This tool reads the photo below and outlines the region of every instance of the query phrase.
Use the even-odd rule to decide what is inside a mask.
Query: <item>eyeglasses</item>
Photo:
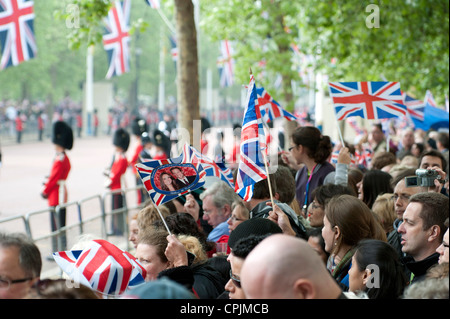
[[[230,270],[230,278],[235,286],[238,288],[241,288],[241,283],[240,279],[239,279],[235,277],[234,276],[231,269]]]
[[[25,282],[30,280],[34,278],[28,277],[27,278],[12,280],[7,279],[3,278],[0,278],[0,289],[4,290],[8,290],[11,285],[13,284]]]
[[[233,222],[240,221],[244,221],[244,219],[237,218],[236,216],[232,215],[230,218],[231,221]]]
[[[399,199],[401,199],[401,200],[406,202],[409,201],[410,197],[410,195],[406,195],[402,194],[400,195],[394,194],[393,198],[395,202],[396,201]]]

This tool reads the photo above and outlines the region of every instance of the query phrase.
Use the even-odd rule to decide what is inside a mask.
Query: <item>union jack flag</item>
[[[206,173],[202,166],[199,158],[195,154],[192,148],[188,147],[184,147],[182,153],[179,157],[162,160],[153,160],[136,164],[135,166],[146,189],[150,197],[155,205],[158,206],[196,189],[202,187],[205,183],[204,177],[206,176]],[[196,175],[189,175],[191,176],[195,176],[195,180],[187,186],[172,191],[162,189],[163,187],[160,183],[160,175],[166,173],[172,175],[169,170],[174,167],[188,171]],[[171,178],[175,181],[175,176]]]
[[[356,160],[359,165],[363,165],[365,167],[369,168],[370,166],[373,155],[373,151],[369,144],[366,143],[362,145],[362,149],[360,152],[357,148],[355,151]]]
[[[178,52],[177,43],[176,39],[174,35],[171,35],[170,34],[169,39],[171,46],[171,53],[172,59],[175,63],[178,59]]]
[[[223,162],[216,162],[212,160],[205,155],[201,154],[198,150],[192,147],[187,144],[185,144],[184,148],[184,152],[187,153],[189,147],[193,151],[196,156],[200,159],[200,162],[203,168],[206,173],[206,176],[211,176],[216,177],[226,182],[230,187],[234,188],[233,176],[230,168],[227,168]]]
[[[329,162],[336,165],[338,162],[339,152],[340,152],[339,150],[337,151],[332,152]],[[357,159],[356,161],[355,157],[351,154],[350,153],[351,163],[352,166],[356,165]]]
[[[337,120],[342,120],[351,116],[359,116],[366,119],[379,119],[406,116],[407,112],[406,108],[403,104],[399,82],[329,82],[330,95],[334,103]]]
[[[220,44],[221,54],[217,62],[219,68],[220,78],[220,83],[221,87],[228,87],[233,85],[234,81],[233,77],[235,60],[232,58],[233,50],[231,44],[228,40],[222,40]]]
[[[275,101],[269,93],[262,87],[256,89],[258,100],[258,104],[260,109],[262,120],[266,123],[272,121],[276,118],[283,117],[290,121],[297,120],[297,117],[282,108],[277,101]]]
[[[246,108],[242,126],[240,152],[240,161],[236,178],[235,192],[246,201],[250,200],[253,194],[253,187],[255,183],[267,178],[262,152],[266,147],[265,142],[264,131],[259,108],[254,78],[251,74],[250,81],[248,86]]]
[[[160,7],[160,0],[145,0],[146,2],[151,8],[155,9],[159,9]]]
[[[423,101],[417,100],[405,93],[403,93],[402,95],[404,103],[404,104],[407,108],[409,114],[412,119],[417,119],[415,120],[423,121],[424,119],[424,113],[425,105]]]
[[[115,1],[113,6],[108,13],[108,17],[104,19],[106,32],[103,36],[103,41],[104,49],[107,51],[109,63],[109,67],[106,76],[107,80],[114,76],[118,76],[129,71],[130,70],[129,59],[129,43],[130,39],[129,32],[129,26],[131,2],[130,0],[125,0],[123,1]]]
[[[62,251],[53,253],[53,257],[60,268],[75,282],[90,287],[94,290],[107,295],[120,295],[128,288],[137,286],[145,282],[146,271],[136,258],[129,253],[104,240],[92,240],[86,248],[82,250]]]
[[[424,100],[425,106],[428,105],[429,105],[433,107],[437,107],[437,105],[432,94],[430,90],[427,90],[426,93]]]
[[[34,25],[33,25],[35,16],[33,7],[34,5],[33,1],[29,0],[0,0],[0,43],[2,50],[1,52],[2,56],[0,62],[0,69],[4,69],[11,66],[15,66],[25,61],[35,57],[37,53],[37,47],[34,32]]]

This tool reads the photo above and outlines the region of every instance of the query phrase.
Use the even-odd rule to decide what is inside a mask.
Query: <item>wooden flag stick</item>
[[[157,205],[153,202],[154,206],[155,206],[162,221],[165,227],[169,234],[169,235],[173,235],[172,234],[164,218]],[[151,196],[150,197],[151,199]]]
[[[272,206],[273,207],[274,207],[274,203],[272,191],[270,179],[268,165],[268,161],[266,155],[264,151],[262,151],[265,167],[267,176],[267,180],[269,188],[270,198]]]

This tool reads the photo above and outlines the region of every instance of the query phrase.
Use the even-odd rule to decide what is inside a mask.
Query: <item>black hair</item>
[[[365,291],[370,299],[399,299],[402,295],[407,283],[407,279],[405,275],[397,253],[393,247],[389,244],[380,240],[370,239],[360,240],[356,247],[355,254],[356,265],[359,271],[364,271],[369,267],[373,265],[377,266],[379,271],[375,274],[373,271],[372,275],[380,277],[374,279],[379,280],[376,286],[374,281],[372,288],[366,282],[366,287]]]
[[[330,155],[332,151],[332,146],[330,137],[325,135],[321,134],[320,130],[314,127],[300,127],[296,129],[292,135],[292,141],[297,145],[302,145],[308,149],[308,156],[313,159],[317,163],[322,163],[326,161]]]

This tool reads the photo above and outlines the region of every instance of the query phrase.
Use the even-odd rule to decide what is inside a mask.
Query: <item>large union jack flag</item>
[[[162,160],[153,160],[141,163],[135,165],[145,188],[155,205],[158,206],[196,189],[202,187],[205,183],[204,177],[207,175],[201,164],[200,160],[195,154],[192,148],[188,147],[183,147],[183,152],[179,157]],[[188,172],[190,177],[195,176],[195,180],[191,182],[188,186],[178,187],[174,190],[166,190],[162,184],[162,174],[169,174],[176,185],[176,177],[172,175],[171,170],[173,168],[177,168],[183,171],[183,173]]]
[[[255,83],[253,75],[251,75],[250,82],[248,86],[246,107],[242,126],[240,152],[240,160],[236,179],[235,192],[246,201],[250,200],[253,194],[253,187],[255,183],[267,178],[262,151],[266,149],[264,131],[260,112],[258,102]]]
[[[407,112],[406,108],[403,104],[399,82],[329,82],[330,95],[334,104],[337,120],[342,120],[351,116],[359,116],[366,119],[380,119],[406,116]]]
[[[104,240],[92,240],[85,249],[81,250],[63,251],[53,253],[53,257],[61,269],[75,282],[90,287],[94,290],[107,295],[120,295],[128,288],[137,286],[145,282],[146,271],[136,258],[129,253]]]
[[[130,0],[121,1],[115,1],[113,6],[108,13],[108,17],[104,19],[106,32],[103,36],[103,45],[108,54],[109,66],[106,77],[108,79],[114,76],[118,76],[129,71],[130,70],[129,59],[129,43],[130,39],[129,32],[129,26],[131,2]]]
[[[35,14],[34,15],[33,1],[29,0],[0,0],[0,43],[2,50],[1,52],[2,56],[0,62],[0,69],[4,69],[11,66],[15,66],[25,61],[35,57],[37,53],[37,47],[34,32],[34,25],[33,25]]]
[[[216,162],[212,160],[205,155],[200,153],[197,149],[186,144],[185,143],[184,150],[185,154],[188,150],[189,147],[200,160],[201,165],[206,173],[206,176],[216,177],[227,183],[230,187],[234,188],[233,176],[230,168],[226,167],[223,162]]]
[[[233,77],[235,60],[233,58],[233,50],[230,41],[226,40],[222,40],[220,44],[221,56],[218,60],[217,63],[219,69],[220,79],[220,83],[221,87],[228,87],[233,85],[234,81]]]
[[[269,93],[262,87],[256,89],[258,100],[258,104],[260,109],[262,120],[266,123],[272,121],[276,118],[283,117],[290,121],[297,120],[297,117],[282,108],[277,101],[275,101]]]

